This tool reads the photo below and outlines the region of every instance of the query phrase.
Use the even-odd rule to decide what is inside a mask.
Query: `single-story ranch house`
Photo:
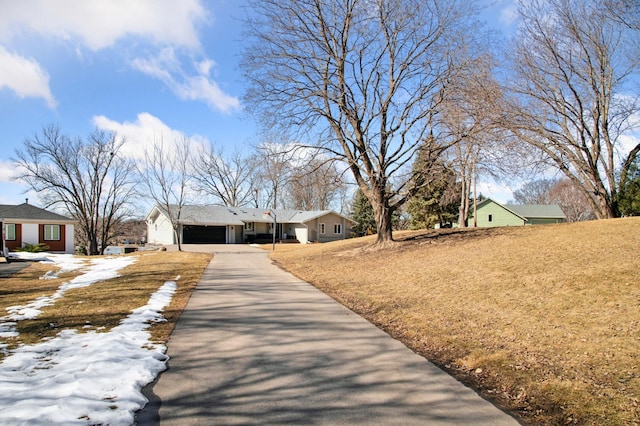
[[[356,222],[331,210],[311,211],[216,206],[194,205],[183,206],[178,223],[183,244],[233,244],[271,241],[274,222],[276,223],[276,240],[298,241],[304,244],[310,242],[325,242],[344,239],[349,235],[350,229]],[[145,218],[147,225],[147,242],[153,244],[172,245],[176,242],[167,210],[156,204]],[[178,210],[172,207],[172,211]]]
[[[27,202],[19,205],[0,205],[0,227],[2,235],[2,249],[3,253],[7,250],[11,251],[29,244],[35,245],[41,243],[47,245],[52,252],[61,252],[73,254],[75,246],[74,235],[74,220],[66,217],[32,205]]]
[[[533,205],[501,204],[489,198],[481,202],[476,206],[477,216],[477,227],[517,226],[559,223],[564,222],[566,216],[558,205]],[[471,227],[473,223],[473,213],[471,213],[468,222]]]

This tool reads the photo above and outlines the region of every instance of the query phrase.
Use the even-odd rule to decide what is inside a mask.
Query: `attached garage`
[[[183,244],[226,244],[226,226],[207,226],[185,225],[183,227]]]
[[[233,207],[209,205],[185,205],[179,209],[173,205],[171,210],[173,214],[180,212],[179,231],[183,244],[240,244],[252,242],[262,238],[271,242],[273,238],[273,229],[275,224],[275,239],[279,241],[306,243],[310,241],[327,241],[346,238],[349,234],[349,229],[356,222],[330,210],[314,211],[266,209],[243,207]],[[156,204],[145,218],[147,225],[147,243],[152,244],[176,245],[172,222],[169,220],[170,214],[163,208]],[[320,235],[321,228],[324,232]]]

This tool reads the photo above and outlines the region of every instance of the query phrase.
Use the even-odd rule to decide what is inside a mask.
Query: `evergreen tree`
[[[459,183],[456,182],[454,174],[447,169],[440,177],[417,193],[408,203],[408,211],[410,215],[410,229],[426,229],[438,224],[442,227],[446,224],[456,221],[457,217],[459,201]]]
[[[619,208],[622,215],[627,216],[640,216],[640,156],[634,160],[632,165],[630,166],[626,181],[620,191]]]
[[[407,210],[410,215],[409,225],[411,229],[424,229],[431,228],[436,224],[444,225],[456,221],[460,199],[460,184],[456,182],[456,175],[451,169],[447,168],[443,161],[429,149],[419,149],[418,155],[413,165],[414,185],[420,188],[408,202]]]
[[[376,233],[376,227],[374,210],[370,201],[359,188],[355,195],[354,201],[351,208],[351,218],[358,223],[351,229],[358,236],[362,236]]]

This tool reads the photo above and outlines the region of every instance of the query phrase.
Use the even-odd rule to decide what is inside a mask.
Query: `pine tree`
[[[351,208],[351,218],[358,223],[351,229],[358,236],[370,235],[376,233],[376,227],[374,210],[370,201],[359,188],[355,195],[354,201]]]
[[[436,224],[444,225],[456,220],[460,198],[460,184],[456,182],[456,177],[454,172],[446,167],[444,162],[427,149],[421,149],[413,165],[413,173],[415,177],[414,184],[421,187],[409,201],[407,207],[410,216],[409,225],[411,229],[424,229],[431,228]]]
[[[627,216],[640,216],[640,156],[634,160],[632,165],[630,166],[626,181],[620,190],[619,194],[619,208],[622,215]]]

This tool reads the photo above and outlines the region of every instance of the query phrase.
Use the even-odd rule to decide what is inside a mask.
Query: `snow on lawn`
[[[21,253],[21,257],[32,260],[36,259],[46,263],[53,263],[61,269],[56,272],[49,272],[40,279],[48,279],[57,277],[57,274],[82,268],[83,273],[68,282],[64,282],[52,296],[41,297],[25,305],[7,307],[9,315],[0,317],[0,337],[6,337],[17,336],[15,329],[15,321],[30,319],[37,317],[41,312],[41,308],[54,304],[56,299],[63,297],[64,293],[70,289],[74,289],[89,286],[95,282],[107,280],[119,276],[118,271],[136,261],[136,257],[108,257],[89,260],[87,267],[81,268],[87,260],[71,255],[35,254]]]
[[[7,425],[25,424],[34,425],[46,424],[85,425],[91,424],[128,425],[134,423],[134,413],[148,402],[140,390],[166,368],[166,346],[152,343],[147,328],[154,322],[164,321],[161,312],[170,302],[176,289],[176,281],[168,281],[151,297],[146,305],[135,310],[116,327],[108,332],[100,333],[93,331],[78,334],[76,330],[63,330],[55,337],[36,345],[24,345],[10,352],[0,365],[0,424]],[[84,270],[84,274],[62,285],[56,294],[61,298],[67,289],[87,285],[117,275],[117,271],[136,257],[109,257],[92,260]]]

